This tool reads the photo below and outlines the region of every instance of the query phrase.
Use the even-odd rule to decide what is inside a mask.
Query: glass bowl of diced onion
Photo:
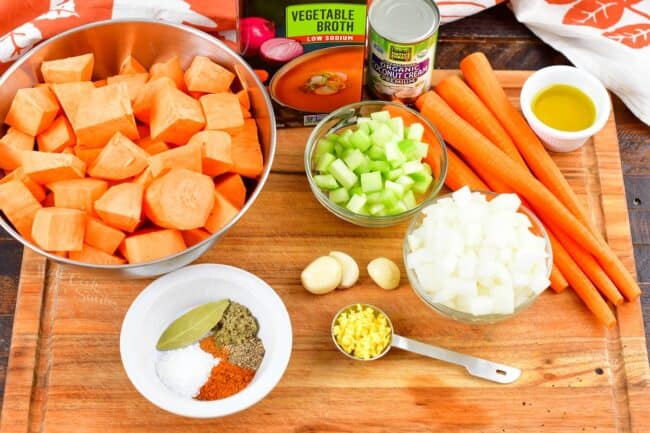
[[[553,263],[552,248],[545,228],[533,212],[522,204],[516,195],[487,192],[472,192],[464,187],[463,191],[439,196],[422,209],[413,219],[407,230],[403,244],[403,258],[408,279],[417,296],[432,309],[443,316],[463,323],[476,324],[496,323],[514,316],[532,304],[535,300],[550,284],[549,279]],[[464,204],[454,210],[455,197],[460,197]]]
[[[304,155],[305,168],[310,187],[316,198],[325,208],[343,220],[363,227],[387,227],[406,221],[421,210],[423,206],[437,195],[443,186],[447,170],[447,155],[444,142],[433,125],[418,113],[402,104],[384,101],[364,101],[345,106],[327,115],[313,130],[307,142]]]

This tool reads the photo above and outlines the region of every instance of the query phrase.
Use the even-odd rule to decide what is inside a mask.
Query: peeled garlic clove
[[[374,259],[368,264],[367,269],[368,273],[371,278],[377,285],[386,290],[392,290],[398,288],[400,281],[400,271],[397,265],[389,259],[382,257]]]
[[[334,290],[341,283],[342,277],[342,267],[338,261],[332,257],[327,256],[323,256],[316,259],[305,268],[301,274],[301,281],[304,288],[314,294],[325,294]]]
[[[342,270],[342,278],[339,287],[343,289],[352,287],[359,279],[359,269],[358,265],[354,259],[349,255],[343,252],[337,251],[330,251],[329,256],[335,259],[340,263]]]

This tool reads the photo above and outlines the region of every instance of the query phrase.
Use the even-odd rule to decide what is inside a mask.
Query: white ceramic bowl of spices
[[[160,408],[175,414],[195,418],[215,418],[239,412],[262,400],[280,380],[288,364],[292,346],[292,331],[289,315],[281,299],[269,285],[252,274],[231,266],[212,264],[201,264],[187,267],[158,278],[140,293],[129,309],[123,321],[120,339],[120,351],[125,370],[134,387],[149,401]]]

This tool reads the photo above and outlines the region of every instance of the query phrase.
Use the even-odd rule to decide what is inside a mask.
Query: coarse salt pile
[[[174,392],[184,397],[192,398],[198,395],[202,386],[206,383],[210,375],[212,368],[219,363],[219,359],[202,350],[198,342],[180,349],[163,351],[159,351],[156,364],[156,371],[158,376],[167,387]]]

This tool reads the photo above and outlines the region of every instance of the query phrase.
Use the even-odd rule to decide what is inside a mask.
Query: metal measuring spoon
[[[504,384],[511,383],[517,380],[521,374],[521,370],[517,368],[448,350],[440,347],[427,344],[395,334],[393,325],[388,315],[376,306],[368,304],[352,304],[342,308],[336,313],[331,325],[331,333],[335,346],[344,354],[353,360],[368,361],[376,360],[382,357],[393,347],[464,367],[472,376]],[[377,316],[381,315],[385,317],[390,327],[391,341],[380,354],[372,358],[365,359],[357,357],[345,351],[338,343],[334,334],[334,327],[341,313],[357,307],[357,305],[361,305],[362,308],[371,308]]]

